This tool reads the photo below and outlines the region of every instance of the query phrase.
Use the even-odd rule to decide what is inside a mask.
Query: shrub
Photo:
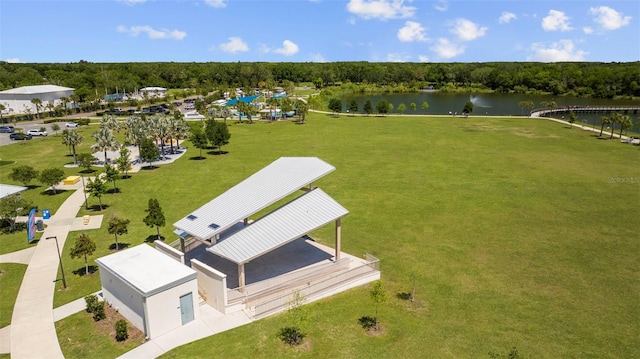
[[[79,125],[83,125],[85,126],[89,124],[90,123],[90,119],[86,118],[81,118],[83,119],[78,119],[74,121]]]
[[[93,317],[94,321],[99,321],[106,318],[106,315],[104,307],[105,302],[97,302],[93,309]]]
[[[297,345],[301,344],[303,340],[306,335],[297,327],[293,326],[294,327],[284,327],[280,329],[277,336],[285,343],[289,345]]]
[[[128,334],[127,332],[128,328],[128,324],[126,320],[120,319],[115,323],[116,339],[119,342],[126,340],[128,338]]]
[[[368,330],[374,328],[376,325],[376,319],[373,317],[368,316],[364,316],[360,318],[359,317],[358,321],[360,325],[361,325],[363,329]]]
[[[86,311],[89,313],[93,313],[95,308],[96,307],[98,302],[98,298],[96,295],[92,294],[84,297],[86,304]]]

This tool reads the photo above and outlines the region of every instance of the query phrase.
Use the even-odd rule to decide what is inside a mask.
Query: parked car
[[[27,131],[27,135],[28,134],[32,136],[46,136],[48,135],[46,131],[42,131],[35,129],[31,129]]]
[[[65,125],[66,128],[76,128],[80,126],[80,125],[74,122],[67,122]]]
[[[13,126],[0,126],[0,133],[14,133],[15,130]]]
[[[11,140],[30,140],[32,139],[32,135],[23,133],[21,132],[17,132],[15,133],[11,133],[9,137],[10,137]]]

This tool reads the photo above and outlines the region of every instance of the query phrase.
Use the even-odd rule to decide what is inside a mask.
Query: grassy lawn
[[[286,348],[275,337],[278,328],[287,324],[285,316],[277,316],[173,350],[166,357],[326,357],[446,357],[486,357],[489,351],[504,353],[515,346],[520,353],[534,357],[639,357],[637,342],[640,325],[634,313],[639,313],[638,204],[640,200],[640,148],[615,141],[597,140],[591,133],[538,119],[380,117],[350,118],[310,114],[306,125],[285,122],[230,126],[232,137],[224,156],[209,154],[202,162],[189,159],[199,154],[194,148],[173,164],[133,174],[130,179],[118,181],[121,193],[104,195],[102,202],[108,206],[103,211],[81,210],[80,214],[106,214],[102,229],[86,231],[99,245],[89,261],[109,253],[114,240],[105,228],[109,216],[116,215],[131,219],[130,231],[119,240],[132,246],[154,238],[155,230],[143,224],[148,198],[157,198],[164,211],[167,225],[160,230],[169,242],[174,239],[171,224],[281,156],[316,156],[335,166],[337,170],[316,183],[351,212],[342,222],[343,251],[357,255],[368,252],[381,259],[382,278],[390,297],[379,313],[386,332],[377,338],[366,335],[357,325],[357,318],[374,313],[366,286],[310,305],[312,316],[308,330],[308,345],[303,348]],[[55,307],[100,289],[98,273],[85,276],[72,273],[84,268],[83,260],[69,258],[69,249],[80,232],[72,232],[62,252],[69,289],[56,292]],[[24,158],[46,143],[31,140],[35,150],[14,152],[13,145],[0,148],[0,158],[35,164],[38,158]],[[65,147],[51,135],[51,163],[61,165],[69,161]],[[414,305],[396,296],[411,290],[411,272],[418,273],[417,301]],[[332,226],[310,234],[319,241],[333,246]],[[89,328],[76,323],[78,332]],[[9,182],[3,169],[0,180]]]
[[[4,327],[10,324],[14,305],[23,277],[27,267],[26,265],[11,263],[0,263],[0,291],[2,299],[0,302],[0,328]]]

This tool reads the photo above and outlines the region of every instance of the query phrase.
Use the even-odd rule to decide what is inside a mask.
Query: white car
[[[66,128],[75,128],[79,127],[79,124],[78,124],[74,122],[67,122],[65,125]]]
[[[27,131],[27,135],[28,134],[32,136],[46,136],[48,135],[46,131],[42,131],[34,129],[31,129]]]

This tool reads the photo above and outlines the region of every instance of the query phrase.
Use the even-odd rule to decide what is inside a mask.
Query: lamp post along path
[[[65,276],[62,262],[60,250],[57,238],[57,236],[53,236],[51,237],[46,237],[46,240],[53,239],[55,240],[57,250],[59,259],[59,263],[62,275],[62,280],[64,289],[67,289]]]

